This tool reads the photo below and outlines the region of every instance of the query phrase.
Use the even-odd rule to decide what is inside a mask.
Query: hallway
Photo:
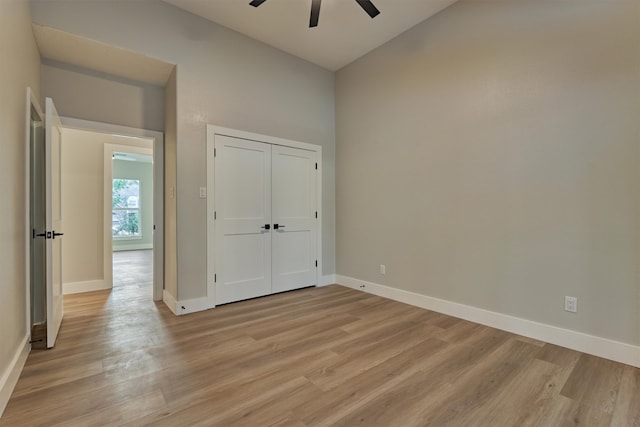
[[[134,287],[140,290],[146,289],[151,296],[152,291],[153,269],[153,250],[138,250],[134,251],[113,251],[113,283],[114,291],[123,292],[135,292],[128,289]]]

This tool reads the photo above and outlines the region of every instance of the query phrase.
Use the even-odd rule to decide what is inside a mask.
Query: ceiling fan
[[[318,24],[321,0],[312,0],[311,10],[310,21],[309,27],[317,27]],[[371,18],[375,18],[380,12],[370,0],[355,0],[365,11]],[[258,7],[267,0],[252,0],[249,4],[252,6]]]

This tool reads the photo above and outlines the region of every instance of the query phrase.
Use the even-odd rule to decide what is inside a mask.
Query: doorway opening
[[[66,232],[65,263],[63,267],[65,294],[116,288],[121,291],[123,286],[147,287],[149,296],[156,300],[162,299],[164,254],[163,223],[163,133],[73,119],[63,118],[63,208],[69,219]]]
[[[139,139],[140,144],[135,146],[105,145],[105,168],[110,162],[110,173],[105,169],[105,202],[110,198],[109,209],[110,218],[112,267],[112,279],[114,291],[126,294],[139,291],[152,293],[153,273],[153,212],[154,208],[153,173],[153,153],[151,140]],[[144,148],[151,145],[151,149]],[[110,182],[111,188],[107,188]]]

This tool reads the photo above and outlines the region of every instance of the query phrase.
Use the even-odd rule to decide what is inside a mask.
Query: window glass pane
[[[119,179],[113,179],[112,193],[113,197],[112,204],[113,208],[139,208],[140,188],[139,180]]]
[[[140,185],[139,180],[119,179],[113,179],[112,184],[112,235],[115,237],[141,237],[139,201],[140,201]]]
[[[114,210],[112,213],[112,235],[118,237],[127,237],[140,236],[139,210],[126,210]]]

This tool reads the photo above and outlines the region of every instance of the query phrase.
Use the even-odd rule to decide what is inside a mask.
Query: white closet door
[[[266,226],[271,224],[271,145],[241,139],[215,135],[215,204],[216,218],[215,223],[216,305],[271,294],[271,231]]]
[[[317,158],[316,152],[280,146],[272,146],[272,189],[273,193],[272,206],[273,223],[272,246],[273,267],[272,276],[272,289],[274,293],[310,286],[317,284],[316,266],[317,236],[316,202],[317,198],[316,166]]]

